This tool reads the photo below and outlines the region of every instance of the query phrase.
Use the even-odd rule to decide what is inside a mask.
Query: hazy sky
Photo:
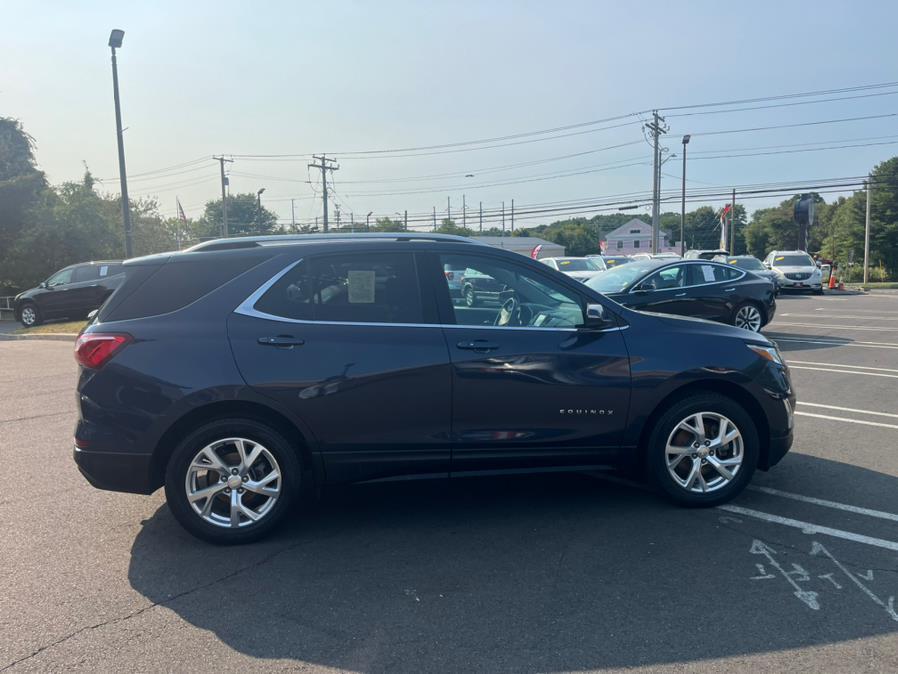
[[[118,192],[108,32],[113,26],[127,31],[118,57],[131,196],[158,196],[162,213],[173,216],[177,195],[190,216],[200,216],[205,201],[219,195],[218,168],[212,154],[293,154],[332,151],[342,167],[334,176],[334,191],[345,218],[404,211],[445,215],[448,196],[458,220],[465,193],[470,225],[480,201],[487,210],[514,199],[519,213],[526,205],[651,191],[651,153],[637,122],[617,128],[581,127],[577,135],[470,151],[411,157],[364,157],[356,151],[429,146],[551,128],[654,108],[898,81],[898,4],[890,2],[679,2],[465,2],[328,2],[5,2],[0,33],[5,65],[0,72],[0,115],[18,117],[37,142],[37,158],[53,183],[80,178],[85,161],[106,191]],[[692,137],[687,174],[692,188],[860,175],[898,151],[898,116],[794,128]],[[898,113],[898,86],[866,98],[736,112],[670,117],[669,152],[679,153],[682,134]],[[230,164],[232,193],[266,188],[262,202],[288,221],[294,196],[298,221],[320,215],[320,173],[309,186],[306,157],[261,161],[242,157]],[[700,155],[746,153],[762,147],[856,140],[855,144],[896,143],[836,150],[701,160]],[[493,172],[485,170],[634,142],[624,147]],[[681,170],[679,156],[664,166],[663,189],[677,189]],[[484,185],[589,170],[578,175],[493,186]],[[210,159],[160,173],[161,169],[206,157]],[[528,226],[555,218],[542,216],[517,223]],[[745,201],[750,210],[767,202]]]

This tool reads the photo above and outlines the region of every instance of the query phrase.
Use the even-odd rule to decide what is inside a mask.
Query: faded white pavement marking
[[[869,372],[857,370],[837,369],[822,367],[816,367],[796,365],[790,365],[790,369],[795,370],[802,370],[817,371],[833,373],[849,374],[889,378],[898,378],[898,374],[891,374],[876,372]]]
[[[880,331],[898,331],[898,327],[855,326],[849,325],[826,325],[814,323],[799,323],[775,321],[772,325],[777,326],[784,326],[807,327],[821,329],[841,329],[848,330],[871,331],[877,332]]]
[[[842,346],[852,346],[870,348],[893,349],[898,349],[898,343],[887,343],[864,341],[842,341],[819,339],[804,339],[774,336],[770,339],[772,339],[778,343],[783,342],[810,344],[841,347]]]
[[[794,414],[797,415],[809,417],[857,424],[878,427],[894,429],[898,429],[898,425],[892,424],[840,417],[799,411],[795,411]]]
[[[798,401],[798,405],[821,408],[868,415],[881,416],[893,418],[898,418],[898,414],[881,412],[861,409],[813,403]]]
[[[721,510],[801,530],[804,534],[819,534],[898,552],[898,542],[878,538],[790,518],[780,516],[731,504],[725,504],[716,507]]]
[[[747,488],[752,491],[760,492],[774,496],[791,499],[816,505],[891,521],[898,522],[898,514],[851,505],[814,497],[797,494],[763,486],[749,485]]]
[[[837,363],[831,363],[807,361],[789,360],[787,362],[790,366],[793,364],[818,366],[835,367],[862,370],[868,370],[882,372],[898,373],[898,369],[874,367],[859,365],[852,365]]]

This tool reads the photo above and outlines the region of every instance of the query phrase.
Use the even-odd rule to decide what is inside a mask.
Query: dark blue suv
[[[216,241],[187,251],[126,261],[126,279],[78,339],[80,417],[75,434],[75,461],[88,480],[99,488],[148,494],[164,485],[170,510],[189,531],[209,541],[231,543],[258,539],[281,522],[302,489],[336,483],[559,470],[583,471],[619,466],[645,470],[676,503],[707,507],[730,499],[744,488],[756,468],[769,469],[791,447],[794,399],[787,369],[775,345],[759,334],[706,321],[630,311],[578,282],[525,257],[459,237],[402,233],[389,235],[270,237]],[[496,301],[472,306],[450,293],[445,268],[472,270],[499,283]]]

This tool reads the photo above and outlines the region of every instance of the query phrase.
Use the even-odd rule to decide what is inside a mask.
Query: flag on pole
[[[182,206],[178,198],[176,197],[177,210],[178,212],[178,217],[181,222],[186,222],[187,218]]]
[[[720,217],[720,230],[721,234],[720,239],[720,249],[725,250],[727,249],[728,235],[727,228],[728,216],[732,209],[732,205],[728,204],[721,210]]]

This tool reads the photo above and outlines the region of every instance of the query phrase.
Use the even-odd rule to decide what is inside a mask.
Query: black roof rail
[[[310,241],[335,240],[379,240],[402,241],[437,241],[463,243],[474,243],[485,245],[475,239],[451,234],[408,232],[365,232],[359,233],[297,234],[251,236],[216,239],[199,243],[187,249],[186,252],[213,251],[240,249],[283,244],[300,243]]]

